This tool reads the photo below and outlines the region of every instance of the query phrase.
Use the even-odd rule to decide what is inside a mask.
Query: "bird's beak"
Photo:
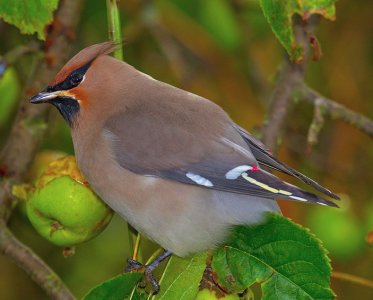
[[[49,101],[58,97],[68,97],[73,98],[71,94],[66,91],[56,91],[52,92],[40,92],[40,93],[35,95],[30,98],[30,103],[36,104],[49,102]]]
[[[44,103],[54,98],[58,97],[58,96],[57,92],[42,92],[40,93],[35,95],[30,98],[30,103],[36,104],[40,103]]]

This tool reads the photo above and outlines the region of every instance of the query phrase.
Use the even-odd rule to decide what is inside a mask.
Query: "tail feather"
[[[288,166],[271,155],[269,151],[267,151],[263,143],[262,143],[256,139],[249,133],[247,131],[236,124],[233,125],[238,131],[247,144],[260,165],[268,167],[294,177],[298,179],[311,186],[320,192],[334,199],[339,200],[340,197],[310,178]]]
[[[329,206],[338,207],[334,202],[324,199],[320,197],[315,194],[305,191],[295,186],[283,181],[275,176],[263,170],[251,171],[246,171],[241,174],[242,178],[249,182],[249,183],[258,187],[264,190],[275,198],[280,198],[309,203],[315,203]]]

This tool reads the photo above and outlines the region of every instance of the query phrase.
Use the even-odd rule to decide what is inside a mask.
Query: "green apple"
[[[67,155],[66,153],[60,151],[52,150],[42,150],[36,154],[35,158],[27,172],[25,178],[26,184],[17,184],[12,186],[12,195],[21,200],[18,204],[18,209],[22,215],[27,216],[26,207],[26,201],[28,197],[30,191],[34,189],[33,185],[40,177],[51,162]]]
[[[49,163],[44,171],[36,181],[35,184],[36,188],[40,189],[47,185],[48,183],[56,178],[61,177],[66,175],[70,177],[76,181],[89,188],[89,184],[83,175],[78,168],[77,163],[74,156],[69,155],[55,160]]]
[[[39,234],[53,243],[59,246],[72,246],[86,241],[94,237],[102,231],[108,224],[112,218],[113,212],[91,189],[79,170],[73,156],[68,156],[51,162],[36,182],[34,190],[29,193],[26,203],[27,214],[30,221]]]
[[[61,151],[53,150],[41,150],[43,151],[38,152],[35,157],[26,175],[26,181],[30,183],[35,183],[38,179],[44,172],[50,163],[60,158],[67,156],[67,153]]]

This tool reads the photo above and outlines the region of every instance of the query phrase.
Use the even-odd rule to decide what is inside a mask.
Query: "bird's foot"
[[[131,258],[128,258],[127,261],[128,264],[125,270],[127,272],[132,272],[136,271],[137,272],[141,272],[142,270],[145,266],[141,263]]]
[[[160,286],[156,279],[154,278],[153,273],[154,267],[153,267],[150,265],[146,266],[145,265],[145,269],[144,273],[147,281],[151,284],[152,288],[154,294],[157,294],[159,292],[160,288]]]
[[[130,258],[131,259],[127,259],[128,265],[126,268],[126,272],[144,272],[146,279],[151,285],[154,293],[158,293],[158,292],[160,288],[159,284],[155,278],[154,277],[152,273],[155,267],[154,267],[150,265],[144,265],[141,263],[137,261]]]
[[[126,268],[126,272],[144,272],[147,281],[151,284],[154,294],[158,293],[160,289],[160,286],[156,279],[154,278],[153,273],[154,269],[164,260],[169,257],[172,253],[166,250],[164,252],[155,259],[149,264],[148,265],[144,265],[141,263],[137,261],[130,258],[126,261],[128,261],[128,265]]]

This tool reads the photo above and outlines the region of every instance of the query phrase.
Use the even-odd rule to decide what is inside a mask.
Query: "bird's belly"
[[[105,176],[99,185],[96,180],[92,180],[92,184],[100,196],[121,216],[140,232],[156,242],[164,248],[180,256],[185,256],[189,254],[213,248],[225,240],[232,225],[239,224],[251,224],[261,221],[263,211],[275,211],[279,208],[274,200],[255,198],[243,195],[221,192],[168,181],[163,179],[138,175],[122,169],[119,173],[114,172],[112,176]],[[123,172],[129,172],[123,178]],[[127,188],[130,184],[131,190]]]
[[[182,184],[172,185],[166,193],[159,191],[169,184],[164,184],[162,179],[150,178],[138,181],[136,189],[132,189],[135,183],[131,182],[132,187],[130,192],[127,191],[125,181],[119,186],[115,184],[107,183],[104,188],[99,185],[92,184],[97,192],[107,204],[137,230],[163,247],[179,256],[185,256],[189,254],[211,248],[224,239],[228,230],[229,222],[223,222],[216,214],[216,210],[213,205],[212,200],[204,195],[211,193],[203,191],[195,193],[185,190]],[[106,180],[110,181],[110,177]]]

